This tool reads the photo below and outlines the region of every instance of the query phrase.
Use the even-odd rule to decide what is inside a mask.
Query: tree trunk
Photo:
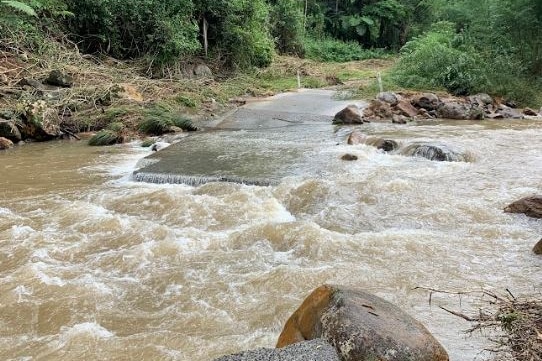
[[[209,56],[208,55],[208,23],[205,17],[203,17],[203,35],[204,47],[205,57]]]

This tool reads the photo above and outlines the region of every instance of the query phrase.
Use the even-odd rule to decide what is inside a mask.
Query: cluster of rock
[[[215,361],[255,361],[259,360],[274,361],[292,360],[303,361],[328,361],[343,360],[359,361],[370,360],[393,361],[411,360],[422,361],[448,361],[449,357],[444,349],[423,325],[391,303],[364,291],[335,286],[325,285],[313,291],[287,321],[277,343],[277,349],[261,349],[219,358]]]
[[[60,138],[67,136],[74,136],[71,132],[61,129],[57,110],[49,106],[45,100],[41,99],[29,99],[21,100],[17,113],[10,111],[0,111],[0,150],[11,148],[17,143],[28,140],[42,141]],[[23,90],[41,94],[46,90],[62,88],[70,88],[73,84],[73,78],[69,75],[58,70],[52,70],[42,82],[29,78],[23,78],[16,85]]]
[[[521,119],[527,117],[539,117],[541,113],[529,108],[517,109],[513,102],[503,102],[486,94],[479,94],[462,98],[449,96],[441,97],[434,93],[404,93],[382,92],[377,95],[376,99],[371,100],[368,106],[361,111],[357,106],[351,105],[335,115],[334,122],[346,124],[361,124],[365,122],[390,120],[395,123],[403,124],[413,120],[447,119],[460,120],[503,119]]]
[[[542,195],[535,195],[533,196],[525,197],[508,205],[508,206],[504,208],[504,211],[508,213],[521,213],[534,218],[542,218]],[[533,247],[533,252],[538,255],[542,255],[542,239]]]
[[[406,156],[421,157],[434,161],[449,161],[447,162],[464,161],[468,162],[472,160],[472,156],[467,152],[462,153],[444,144],[419,142],[415,142],[402,146],[396,141],[392,139],[383,138],[366,135],[355,128],[348,136],[347,141],[348,145],[356,145],[363,144],[373,146],[385,152],[391,152]],[[358,159],[356,155],[346,154],[340,158],[346,161],[353,161]]]

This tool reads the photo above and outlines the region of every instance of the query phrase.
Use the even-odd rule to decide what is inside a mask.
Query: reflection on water
[[[476,301],[434,294],[431,306],[426,293],[412,289],[418,285],[450,290],[485,288],[499,292],[507,288],[516,294],[541,292],[542,264],[529,250],[542,234],[541,221],[501,212],[506,204],[525,195],[542,192],[542,124],[533,122],[497,122],[404,126],[371,123],[363,129],[371,135],[395,139],[402,143],[435,141],[469,151],[476,161],[450,163],[386,154],[370,146],[323,143],[310,154],[316,164],[326,165],[323,174],[294,173],[269,187],[214,182],[195,187],[184,185],[157,185],[133,182],[129,178],[137,159],[149,153],[133,145],[93,149],[81,143],[30,144],[0,156],[0,360],[209,360],[223,354],[261,346],[273,346],[285,320],[311,290],[325,282],[365,288],[395,303],[426,324],[457,361],[481,359],[479,352],[486,345],[485,336],[462,334],[469,325],[437,308],[437,304],[474,313]],[[346,152],[359,156],[357,162],[343,162],[339,158]]]

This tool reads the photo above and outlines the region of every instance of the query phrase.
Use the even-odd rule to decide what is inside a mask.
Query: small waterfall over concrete
[[[132,179],[139,182],[144,182],[158,184],[183,184],[191,186],[198,186],[212,182],[229,182],[243,184],[247,185],[266,186],[277,184],[277,181],[262,179],[253,179],[230,176],[189,176],[177,174],[159,173],[140,173],[136,171],[133,174]]]

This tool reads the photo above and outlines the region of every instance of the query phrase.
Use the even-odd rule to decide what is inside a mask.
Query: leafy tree
[[[208,42],[214,56],[220,60],[226,66],[234,68],[246,68],[252,66],[262,67],[271,64],[274,46],[269,31],[269,10],[265,0],[195,0],[195,16],[200,23],[204,22],[208,24],[207,32]]]
[[[279,53],[299,55],[303,55],[304,51],[303,46],[303,13],[298,0],[273,0],[268,3],[270,3],[270,12],[271,34],[275,40],[276,47]]]
[[[191,0],[136,0],[132,1],[116,0],[67,0],[68,7],[76,16],[67,23],[85,52],[106,52],[121,59],[149,56],[151,62],[162,65],[178,61],[180,57],[193,54],[200,48],[197,38],[197,27],[192,18],[193,5]]]

